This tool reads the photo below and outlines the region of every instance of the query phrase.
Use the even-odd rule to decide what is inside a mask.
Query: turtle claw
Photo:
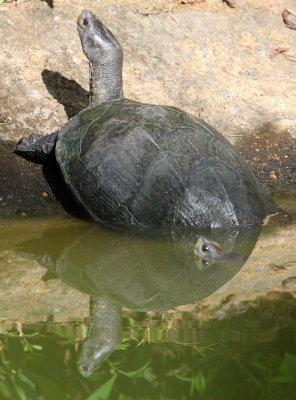
[[[44,136],[39,135],[31,134],[27,140],[28,143],[35,144],[38,140],[42,138]]]
[[[33,134],[31,134],[28,139],[24,137],[20,139],[16,147],[17,149],[19,145],[20,146],[23,147],[21,146],[29,147],[34,145],[42,136]]]

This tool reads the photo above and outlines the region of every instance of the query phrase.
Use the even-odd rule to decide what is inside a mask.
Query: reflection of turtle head
[[[99,343],[97,347],[94,347],[92,342],[89,342],[89,340],[86,340],[83,346],[83,349],[79,358],[77,365],[79,371],[83,376],[87,377],[91,375],[96,369],[100,367],[100,366],[113,352],[118,346],[114,347],[106,346]]]
[[[79,372],[84,376],[89,376],[112,354],[121,343],[122,337],[121,312],[121,306],[106,298],[98,298],[92,297],[90,304],[90,312],[91,326],[89,332],[88,337],[83,344],[82,349],[77,362]]]

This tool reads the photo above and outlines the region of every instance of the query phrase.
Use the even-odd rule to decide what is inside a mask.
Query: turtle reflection
[[[85,376],[90,375],[121,344],[122,330],[121,311],[123,306],[137,311],[164,310],[178,305],[191,303],[208,296],[218,289],[239,271],[254,247],[260,232],[260,227],[244,230],[198,232],[194,230],[188,231],[176,231],[153,229],[116,231],[100,226],[90,225],[82,229],[61,229],[52,227],[45,232],[42,238],[23,243],[21,247],[22,254],[36,259],[49,270],[43,278],[48,279],[54,275],[70,286],[91,295],[90,308],[90,328],[88,337],[83,344],[78,363],[80,372]],[[227,257],[213,259],[209,268],[197,268],[197,257],[194,251],[194,246],[200,234],[220,243],[225,252],[239,254],[229,262]]]

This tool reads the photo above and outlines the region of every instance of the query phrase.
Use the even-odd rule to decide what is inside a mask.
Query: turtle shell
[[[61,130],[56,146],[56,157],[65,180],[78,201],[94,221],[132,225],[139,224],[150,226],[173,226],[222,227],[255,224],[260,222],[274,206],[272,202],[259,186],[250,169],[233,147],[221,134],[204,122],[174,107],[143,104],[128,100],[119,100],[87,108],[71,119]]]

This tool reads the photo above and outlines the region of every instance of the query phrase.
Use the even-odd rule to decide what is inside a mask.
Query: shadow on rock
[[[53,9],[54,7],[53,0],[40,0],[43,2],[47,3],[49,7]]]
[[[50,187],[51,191],[56,199],[67,213],[80,217],[86,218],[85,212],[78,206],[72,193],[68,188],[65,183],[60,170],[58,166],[54,156],[53,156],[51,160],[43,165],[42,170],[45,179]]]
[[[68,118],[70,118],[77,114],[84,109],[89,106],[88,92],[79,85],[76,81],[67,79],[58,72],[52,71],[45,69],[42,73],[42,77],[43,81],[46,86],[48,91],[59,103],[63,105]]]
[[[44,177],[41,165],[30,163],[14,154],[12,151],[16,144],[11,141],[0,141],[0,215],[26,214],[40,214],[63,213],[63,209],[56,200],[50,186]]]
[[[1,164],[4,160],[4,165],[0,165],[1,169],[0,178],[1,187],[0,192],[1,198],[5,200],[0,205],[0,214],[16,214],[20,213],[39,214],[46,214],[64,210],[71,214],[85,216],[83,212],[78,207],[71,192],[65,184],[59,168],[53,155],[42,167],[31,162],[29,163],[12,153],[15,144],[11,143],[6,145],[2,143],[0,151],[3,147]],[[45,69],[42,73],[43,80],[49,92],[59,103],[63,105],[69,118],[75,115],[88,106],[88,92],[73,80],[69,80],[57,72],[50,71]]]
[[[39,215],[62,214],[66,211],[72,214],[79,215],[80,213],[71,194],[65,184],[55,160],[52,161],[43,166],[42,165],[29,162],[13,153],[16,143],[11,141],[0,141],[0,215],[16,215],[20,214],[31,215]]]

